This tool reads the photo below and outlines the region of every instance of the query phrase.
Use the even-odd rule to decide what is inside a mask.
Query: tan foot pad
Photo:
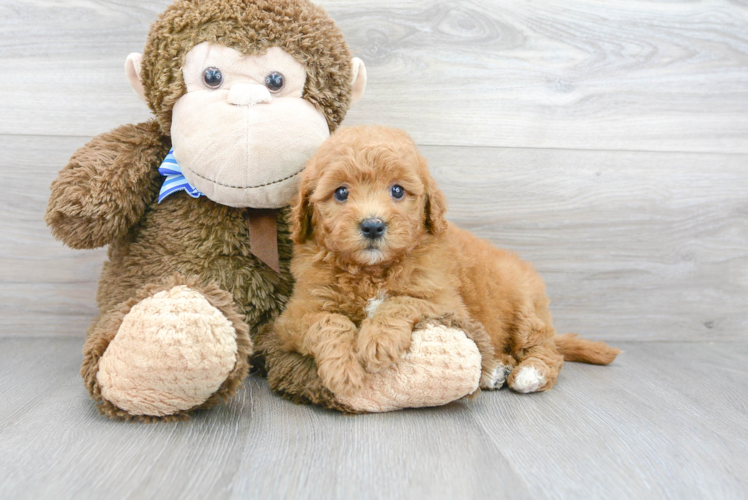
[[[383,412],[406,408],[441,406],[473,393],[477,390],[481,376],[481,356],[477,346],[461,330],[441,325],[432,324],[413,332],[412,342],[409,351],[393,366],[376,374],[372,374],[366,388],[356,396],[345,398],[337,397],[340,402],[358,411],[371,412]]]
[[[204,402],[217,391],[235,365],[237,349],[236,332],[231,322],[198,292],[182,285],[158,293],[137,303],[125,317],[115,337],[100,360],[97,377],[103,397],[120,408],[134,415],[165,416],[196,407]]]

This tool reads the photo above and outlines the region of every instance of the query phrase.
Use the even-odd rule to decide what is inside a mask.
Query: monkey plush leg
[[[101,316],[90,329],[84,349],[84,361],[81,372],[92,398],[98,401],[100,412],[111,417],[145,420],[183,418],[191,410],[209,407],[232,396],[248,372],[248,356],[253,352],[246,325],[235,309],[231,295],[214,285],[205,287],[175,277],[160,285],[145,286],[135,297]]]
[[[256,338],[258,349],[264,356],[268,380],[271,388],[296,403],[312,403],[349,413],[382,412],[400,409],[443,405],[477,392],[480,379],[495,370],[496,364],[490,339],[478,323],[464,322],[446,316],[423,320],[414,326],[409,350],[393,365],[367,377],[363,389],[354,396],[335,394],[324,387],[318,374],[315,362],[312,358],[287,349],[269,325],[263,328]]]
[[[360,411],[381,412],[409,408],[440,406],[473,394],[478,390],[481,379],[495,371],[497,366],[492,345],[489,338],[479,323],[456,320],[448,316],[422,320],[414,326],[409,348],[393,365],[369,376],[370,381],[365,389],[353,397],[338,396],[338,400]]]
[[[273,325],[269,323],[261,327],[255,338],[257,350],[262,361],[261,367],[265,374],[271,389],[297,404],[313,404],[347,413],[360,413],[360,411],[339,401],[335,396],[323,383],[318,373],[318,368],[313,358],[289,349],[284,342],[274,331]]]

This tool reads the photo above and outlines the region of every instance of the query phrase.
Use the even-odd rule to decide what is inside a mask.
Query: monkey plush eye
[[[393,198],[397,199],[401,199],[405,196],[405,191],[403,187],[399,185],[393,185],[390,190],[390,193]]]
[[[342,202],[346,201],[348,197],[349,193],[347,188],[341,186],[341,187],[337,188],[334,193],[334,197],[337,201]]]
[[[275,71],[266,76],[265,81],[265,85],[270,92],[278,92],[284,87],[285,83],[284,76],[280,73]]]
[[[221,72],[218,68],[212,67],[208,67],[203,72],[203,81],[206,86],[213,89],[217,89],[222,85],[223,81],[223,76]]]

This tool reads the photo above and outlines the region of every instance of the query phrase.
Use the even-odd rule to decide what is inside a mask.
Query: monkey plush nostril
[[[382,220],[373,218],[369,218],[364,220],[360,224],[360,230],[365,237],[373,240],[381,238],[384,234],[386,230],[386,224]]]
[[[261,103],[270,103],[272,99],[271,95],[267,88],[263,85],[253,84],[241,84],[237,83],[232,85],[229,91],[227,99],[229,103],[234,105],[249,106]]]

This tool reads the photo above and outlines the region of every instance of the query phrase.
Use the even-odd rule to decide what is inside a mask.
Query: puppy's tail
[[[554,335],[553,339],[558,350],[563,356],[565,361],[581,362],[586,363],[602,365],[607,365],[614,361],[618,354],[622,352],[618,349],[609,346],[603,342],[589,341],[573,333],[566,333],[568,334]]]

